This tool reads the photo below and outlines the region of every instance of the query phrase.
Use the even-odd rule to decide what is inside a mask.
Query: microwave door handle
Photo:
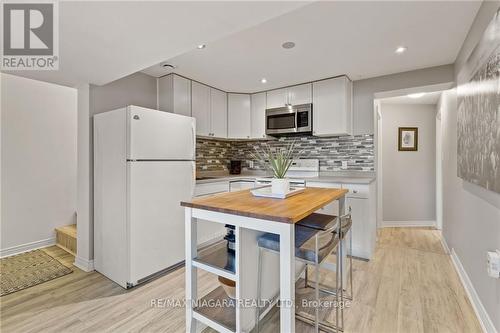
[[[298,113],[296,109],[295,112],[295,132],[298,132]]]

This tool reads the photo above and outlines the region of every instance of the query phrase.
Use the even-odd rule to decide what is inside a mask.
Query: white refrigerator
[[[184,212],[179,202],[192,199],[195,182],[195,118],[134,106],[124,108],[94,115],[94,265],[96,270],[125,288],[130,288],[184,261]]]

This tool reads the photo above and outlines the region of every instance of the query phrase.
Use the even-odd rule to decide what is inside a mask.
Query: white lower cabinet
[[[370,246],[368,239],[370,238],[369,231],[370,233],[368,222],[369,222],[368,215],[368,198],[346,197],[346,208],[351,206],[352,212],[352,217],[353,223],[352,227],[353,247],[352,251],[354,256],[363,258],[370,259],[371,255]]]
[[[223,224],[217,223],[205,220],[197,219],[198,226],[197,234],[198,240],[198,245],[204,246],[205,245],[222,238],[226,231]],[[230,191],[229,190],[229,181],[220,181],[222,182],[217,182],[200,184],[196,184],[195,188],[195,192],[194,196],[197,198]]]
[[[316,213],[339,216],[339,205],[338,201],[335,201],[319,209]],[[307,182],[307,187],[314,187],[335,188],[341,188],[341,184],[335,183],[329,183],[311,182]]]
[[[343,188],[350,190],[346,195],[346,214],[349,207],[351,207],[353,224],[352,229],[353,247],[352,252],[353,256],[366,259],[371,259],[374,251],[376,236],[376,214],[374,202],[375,202],[375,183],[367,184],[347,184],[312,182],[306,182],[307,187]],[[339,215],[338,200],[317,211],[319,213],[334,215]]]

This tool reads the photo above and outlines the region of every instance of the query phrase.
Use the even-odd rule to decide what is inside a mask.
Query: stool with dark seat
[[[319,265],[331,254],[334,249],[338,249],[336,272],[337,276],[336,281],[335,291],[330,291],[336,298],[336,304],[339,304],[339,296],[341,300],[343,295],[342,252],[342,246],[340,240],[339,235],[343,234],[341,227],[342,223],[336,223],[336,216],[320,214],[312,214],[303,220],[313,225],[322,227],[316,228],[301,225],[300,222],[295,225],[295,255],[296,259],[310,265],[315,266],[315,294],[316,304],[319,304]],[[319,310],[316,306],[314,317],[304,313],[296,313],[296,318],[310,324],[314,324],[317,333],[320,329],[330,331],[336,331],[343,330],[343,308],[335,307],[336,317],[336,321],[335,325],[327,322],[319,322]],[[279,252],[280,247],[279,236],[271,233],[267,233],[258,238],[259,253],[258,278],[257,288],[258,292],[257,298],[260,303],[261,283],[262,257],[262,251],[265,250],[275,252]],[[257,333],[259,330],[260,308],[257,306],[256,313]],[[340,218],[350,218],[350,213]],[[339,326],[339,315],[341,315],[341,323]]]
[[[329,229],[338,221],[336,216],[320,214],[313,214],[296,223],[297,225],[306,227],[322,231],[325,231]],[[349,248],[348,252],[349,256],[349,279],[350,291],[349,295],[345,295],[342,297],[353,301],[353,276],[352,253],[352,233],[351,229],[352,225],[352,218],[346,219],[345,217],[342,221],[340,235],[341,233],[340,239],[343,241],[347,234],[349,234]],[[305,286],[310,287],[308,283],[308,272],[307,265],[306,263],[305,276]],[[320,288],[320,291],[335,295],[330,290]],[[351,207],[349,207],[347,215],[351,216]],[[337,230],[333,231],[337,233]]]

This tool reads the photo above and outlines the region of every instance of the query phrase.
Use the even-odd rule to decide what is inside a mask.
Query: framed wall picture
[[[398,151],[418,151],[418,127],[398,127]]]

